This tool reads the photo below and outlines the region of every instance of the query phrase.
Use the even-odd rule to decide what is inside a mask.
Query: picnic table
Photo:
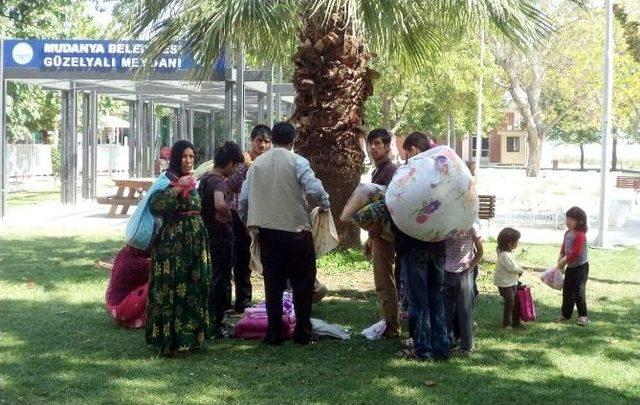
[[[154,178],[124,178],[122,179],[112,179],[115,184],[117,191],[115,195],[97,198],[97,202],[100,204],[111,205],[109,213],[110,216],[115,216],[118,206],[122,206],[120,214],[124,215],[127,214],[129,207],[133,205],[137,205],[139,201],[145,193],[151,186],[155,180]]]

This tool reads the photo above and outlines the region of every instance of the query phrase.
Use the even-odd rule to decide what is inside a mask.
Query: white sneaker
[[[582,317],[578,317],[577,324],[577,325],[582,326],[586,326],[589,322],[588,318],[585,316],[580,316]]]

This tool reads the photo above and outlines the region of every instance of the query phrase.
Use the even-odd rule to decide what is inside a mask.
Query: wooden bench
[[[495,195],[478,195],[479,201],[479,219],[484,219],[489,220],[495,217],[495,213],[496,199]]]
[[[110,216],[115,216],[119,205],[122,206],[120,214],[126,215],[130,206],[136,206],[145,193],[151,186],[155,179],[149,178],[130,178],[126,179],[113,179],[114,183],[119,188],[114,196],[99,197],[96,199],[99,204],[111,205],[109,213]]]
[[[616,188],[624,188],[633,189],[636,193],[635,204],[638,204],[638,195],[640,192],[640,177],[628,176],[617,176],[616,181]]]

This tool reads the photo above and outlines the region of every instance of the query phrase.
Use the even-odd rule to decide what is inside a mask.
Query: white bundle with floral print
[[[394,223],[404,233],[414,238],[424,241],[438,241],[446,239],[452,231],[470,229],[478,215],[478,200],[473,177],[461,158],[448,146],[438,146],[413,157],[397,170],[386,192],[386,203]]]

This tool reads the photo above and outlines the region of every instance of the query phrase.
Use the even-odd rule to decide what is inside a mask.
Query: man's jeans
[[[454,338],[454,332],[457,328],[460,334],[462,350],[472,350],[474,346],[473,321],[474,315],[474,303],[475,299],[473,278],[474,280],[474,269],[468,269],[463,272],[457,273],[445,272],[444,281],[444,294],[445,309],[450,338]]]
[[[405,284],[406,299],[408,303],[409,323],[409,333],[413,339],[415,352],[418,357],[425,359],[433,357],[448,358],[450,344],[447,331],[443,300],[443,290],[445,258],[436,256],[425,250],[412,248],[402,256],[402,268]]]

